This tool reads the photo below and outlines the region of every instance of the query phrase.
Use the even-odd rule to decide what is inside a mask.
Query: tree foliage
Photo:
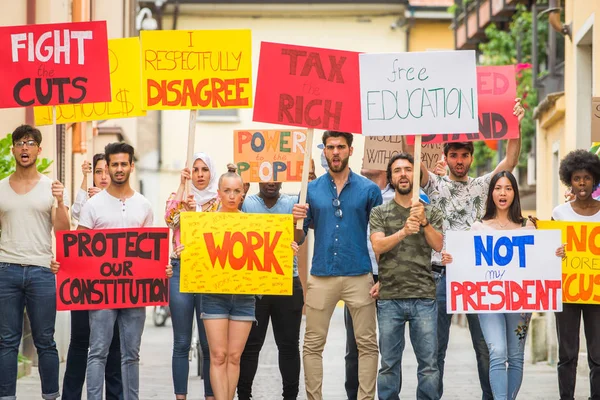
[[[0,180],[8,176],[14,172],[16,167],[16,162],[13,156],[11,151],[12,143],[12,134],[8,133],[6,137],[0,140]],[[52,161],[46,158],[38,158],[36,164],[37,170],[41,173],[47,173],[48,168],[52,163]]]

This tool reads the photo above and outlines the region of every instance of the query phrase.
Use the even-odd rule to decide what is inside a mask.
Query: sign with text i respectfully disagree
[[[286,44],[262,42],[261,46],[253,121],[318,129],[344,131],[358,134],[361,130],[359,90],[358,53],[338,50],[298,46]]]
[[[525,230],[491,231],[447,231],[446,250],[453,258],[453,262],[447,266],[447,313],[503,313],[545,311],[562,311],[561,268],[561,259],[554,254],[561,244],[560,232],[556,230],[549,231]]]
[[[258,294],[291,295],[293,278],[293,251],[290,246],[294,238],[293,217],[289,214],[254,214],[218,212],[210,213],[184,212],[181,216],[181,241],[185,248],[181,255],[181,270],[180,291],[188,293]]]
[[[97,103],[60,105],[56,107],[56,122],[59,124],[88,121],[145,116],[146,112],[142,108],[141,82],[140,49],[139,37],[115,39],[108,40],[112,101]],[[36,125],[52,125],[52,107],[34,107],[35,121]]]
[[[106,22],[102,21],[89,22],[65,23],[0,27],[0,108],[8,108],[46,105],[71,104],[111,101]]]
[[[144,108],[150,110],[239,108],[252,108],[252,81],[251,30],[203,30],[149,31],[143,30],[141,34],[142,50],[142,84]]]
[[[234,161],[238,167],[238,172],[245,182],[293,182],[302,180],[302,171],[306,146],[306,139],[307,129],[288,129],[284,130],[234,130]]]
[[[360,72],[360,92],[362,123],[362,134],[370,136],[403,135],[474,132],[478,132],[478,121],[476,68],[474,51],[463,51],[441,52],[426,52],[367,54],[359,54]]]

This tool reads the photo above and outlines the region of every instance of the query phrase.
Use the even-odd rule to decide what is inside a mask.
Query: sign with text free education
[[[555,251],[561,244],[560,231],[516,230],[504,231],[448,231],[446,238],[446,251],[453,256],[453,262],[446,267],[447,279],[447,313],[504,313],[542,311],[562,311],[561,268],[561,259],[555,255]]]
[[[181,255],[181,270],[180,291],[188,293],[255,294],[264,294],[291,295],[293,287],[293,251],[290,245],[294,239],[293,218],[291,214],[255,214],[214,212],[210,213],[184,212],[181,215],[181,242],[186,247]]]
[[[369,136],[403,135],[478,132],[478,113],[475,51],[464,51],[438,52],[427,52],[359,54],[360,72],[360,96],[363,134]]]

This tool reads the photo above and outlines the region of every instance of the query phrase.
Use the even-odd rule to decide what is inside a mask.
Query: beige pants
[[[359,276],[349,276],[321,277],[310,275],[307,282],[306,305],[306,330],[304,339],[303,356],[305,379],[305,384],[308,400],[322,400],[323,367],[322,356],[326,341],[331,317],[339,300],[343,300],[348,307],[352,317],[358,353],[359,381],[358,400],[374,400],[378,361],[378,351],[376,333],[376,312],[375,301],[370,297],[369,292],[373,284],[372,273]]]

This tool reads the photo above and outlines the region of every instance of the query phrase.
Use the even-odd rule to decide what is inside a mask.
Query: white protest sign
[[[359,54],[362,133],[368,136],[405,135],[479,132],[475,51],[465,51]]]
[[[510,231],[448,231],[446,238],[446,251],[453,256],[453,262],[446,267],[447,277],[447,313],[501,313],[544,311],[562,311],[562,260],[554,254],[561,243],[561,232],[557,230],[540,231],[536,230],[512,230]]]

